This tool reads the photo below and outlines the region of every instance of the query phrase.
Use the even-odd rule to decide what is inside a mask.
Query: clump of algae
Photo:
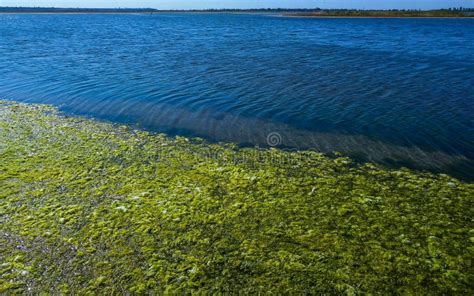
[[[314,152],[286,152],[275,149],[238,148],[229,144],[208,144],[202,141],[168,137],[80,118],[64,116],[51,106],[31,105],[0,101],[0,293],[62,293],[83,294],[106,293],[213,293],[354,294],[363,293],[386,294],[473,294],[473,209],[474,185],[464,183],[445,175],[422,174],[406,170],[388,170],[371,164],[357,165],[347,158],[330,158]]]

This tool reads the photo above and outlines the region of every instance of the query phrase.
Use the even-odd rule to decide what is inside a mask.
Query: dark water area
[[[327,152],[338,151],[362,161],[371,161],[394,167],[405,166],[421,170],[447,173],[466,180],[474,180],[474,19],[405,19],[295,18],[261,15],[227,14],[79,15],[12,15],[0,15],[0,99],[53,104],[70,113],[134,125],[144,129],[176,135],[203,137],[211,141],[228,141],[248,145],[289,147]],[[276,135],[276,141],[269,143],[268,135]]]

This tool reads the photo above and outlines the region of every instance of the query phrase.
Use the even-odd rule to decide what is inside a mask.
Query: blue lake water
[[[54,104],[66,112],[135,125],[145,129],[174,135],[197,136],[213,141],[229,141],[247,145],[266,146],[269,133],[279,133],[281,147],[312,149],[324,152],[338,151],[362,161],[373,161],[395,167],[406,166],[419,169],[447,173],[466,179],[474,179],[474,19],[326,19],[293,18],[263,15],[215,14],[184,14],[138,15],[0,15],[0,98]]]

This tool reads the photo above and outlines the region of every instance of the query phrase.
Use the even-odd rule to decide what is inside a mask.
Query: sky
[[[327,8],[345,8],[368,9],[390,9],[394,8],[403,9],[431,9],[463,6],[464,7],[474,7],[474,0],[35,0],[0,0],[0,6],[57,7],[101,7],[106,8],[129,7],[137,8],[142,7],[164,9],[195,9],[218,8],[267,8],[271,7],[292,8],[312,8],[316,7]]]

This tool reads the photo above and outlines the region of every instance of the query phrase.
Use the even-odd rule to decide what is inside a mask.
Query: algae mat
[[[266,293],[349,294],[368,293],[434,294],[473,294],[473,207],[474,185],[464,183],[445,175],[424,174],[405,170],[388,170],[371,164],[359,165],[344,157],[331,158],[314,152],[286,152],[275,149],[240,148],[230,144],[210,144],[198,139],[172,138],[82,118],[64,116],[53,107],[0,101],[0,293],[136,294],[141,293]]]

